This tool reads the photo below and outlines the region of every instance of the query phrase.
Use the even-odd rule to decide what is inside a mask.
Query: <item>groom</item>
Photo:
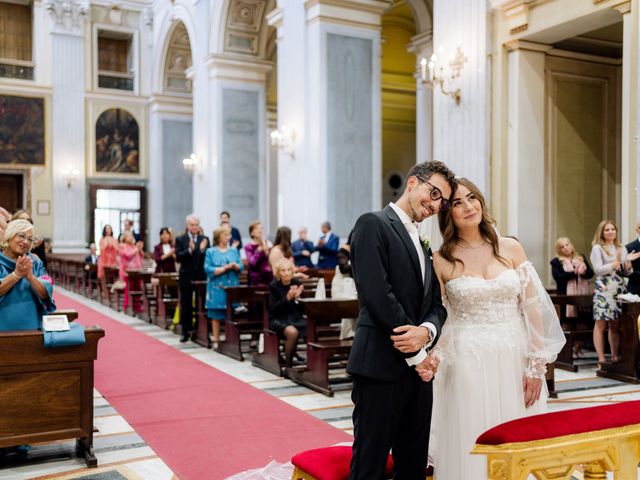
[[[358,322],[347,370],[353,377],[352,399],[355,405],[353,419],[355,436],[349,480],[383,480],[388,454],[391,449],[394,461],[394,480],[425,480],[432,400],[432,384],[421,381],[416,369],[436,370],[426,352],[436,342],[447,314],[442,304],[439,283],[432,266],[428,242],[419,238],[416,224],[446,208],[455,182],[454,175],[443,162],[431,161],[415,165],[408,171],[405,191],[395,204],[391,203],[381,211],[364,214],[357,221],[352,235],[351,260],[360,306]]]

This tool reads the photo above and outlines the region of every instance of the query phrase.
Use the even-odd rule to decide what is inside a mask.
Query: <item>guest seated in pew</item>
[[[45,269],[47,268],[47,263],[46,254],[45,243],[44,239],[38,239],[37,243],[33,246],[31,250],[31,254],[41,260]],[[29,221],[33,226],[34,224],[33,219],[29,211],[22,209],[18,209],[12,214],[11,220],[21,219]]]
[[[41,261],[31,254],[30,250],[34,242],[34,226],[26,220],[19,219],[9,222],[4,233],[4,238],[0,245],[2,249],[0,256],[0,331],[25,330],[31,330],[40,328],[42,315],[55,311],[55,304],[52,298],[52,283],[46,272]]]
[[[269,311],[270,327],[278,336],[285,341],[285,367],[290,368],[293,364],[293,359],[297,349],[298,339],[306,336],[306,323],[303,317],[303,306],[299,301],[305,287],[294,277],[295,266],[290,259],[282,258],[275,266],[275,279],[269,286]]]
[[[245,251],[248,263],[248,285],[269,285],[273,279],[273,275],[271,267],[269,263],[269,255],[271,248],[270,242],[264,237],[262,225],[260,221],[253,221],[249,227],[249,232],[251,240],[249,244],[245,245]]]
[[[552,275],[557,285],[557,293],[561,295],[587,295],[591,293],[589,284],[587,280],[593,277],[594,273],[584,255],[576,252],[574,247],[569,238],[565,237],[561,237],[556,241],[555,248],[557,256],[551,260],[552,271]],[[566,307],[566,318],[574,318],[578,316],[578,312],[575,306],[570,305]],[[581,344],[577,341],[574,345],[574,350],[573,354],[575,358],[579,357],[581,352]],[[568,327],[563,324],[563,328]]]
[[[97,265],[99,258],[97,254],[97,248],[95,243],[91,243],[89,247],[90,251],[89,255],[85,256],[85,276],[87,280],[91,280],[92,278],[96,278],[94,273],[91,272],[90,265]]]
[[[154,246],[153,257],[156,264],[155,273],[169,273],[176,272],[175,255],[175,249],[172,232],[167,226],[160,229],[160,243]]]
[[[232,237],[229,227],[222,226],[213,231],[213,242],[215,246],[208,248],[205,255],[204,270],[207,276],[207,292],[205,306],[207,310],[207,317],[212,320],[213,340],[213,349],[217,351],[219,344],[221,322],[226,318],[226,298],[225,287],[236,286],[240,285],[239,274],[243,267],[238,249],[229,245]]]
[[[347,243],[344,247],[340,248],[336,257],[337,263],[334,276],[331,285],[331,299],[357,299],[357,292],[352,275],[352,269],[350,261],[349,246]],[[354,337],[357,318],[343,318],[341,321],[340,336],[340,340],[346,340]]]
[[[142,286],[134,285],[130,285],[127,272],[128,269],[139,268],[143,268],[144,250],[144,245],[142,241],[135,242],[133,234],[129,231],[123,231],[121,235],[121,242],[119,246],[120,267],[119,268],[119,277],[125,284],[123,306],[125,312],[128,307],[128,292],[130,288],[138,289]],[[143,309],[142,303],[133,306],[135,313],[141,313]]]

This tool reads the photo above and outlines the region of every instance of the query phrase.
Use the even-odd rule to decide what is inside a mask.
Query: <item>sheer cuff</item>
[[[551,362],[548,361],[550,360],[539,354],[529,357],[528,366],[525,372],[525,376],[529,378],[536,379],[545,379],[547,371],[547,364]]]

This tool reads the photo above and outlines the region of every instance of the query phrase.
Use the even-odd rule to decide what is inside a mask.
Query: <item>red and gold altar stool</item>
[[[293,473],[292,480],[348,480],[349,475],[352,452],[351,446],[333,446],[310,450],[299,453],[292,457],[291,461],[295,468]],[[390,454],[386,466],[386,474],[387,478],[392,478],[393,460]],[[430,475],[425,478],[431,480]]]
[[[640,400],[609,405],[542,414],[503,423],[483,433],[477,440],[472,453],[487,455],[487,466],[488,480],[526,480],[531,473],[537,480],[570,480],[572,472],[579,466],[584,467],[584,480],[603,480],[607,478],[606,472],[612,472],[615,480],[636,480],[640,458]]]

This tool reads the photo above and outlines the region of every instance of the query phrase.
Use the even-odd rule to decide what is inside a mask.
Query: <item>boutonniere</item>
[[[429,250],[430,246],[430,240],[429,236],[425,233],[420,234],[420,238],[422,245],[425,250]]]

